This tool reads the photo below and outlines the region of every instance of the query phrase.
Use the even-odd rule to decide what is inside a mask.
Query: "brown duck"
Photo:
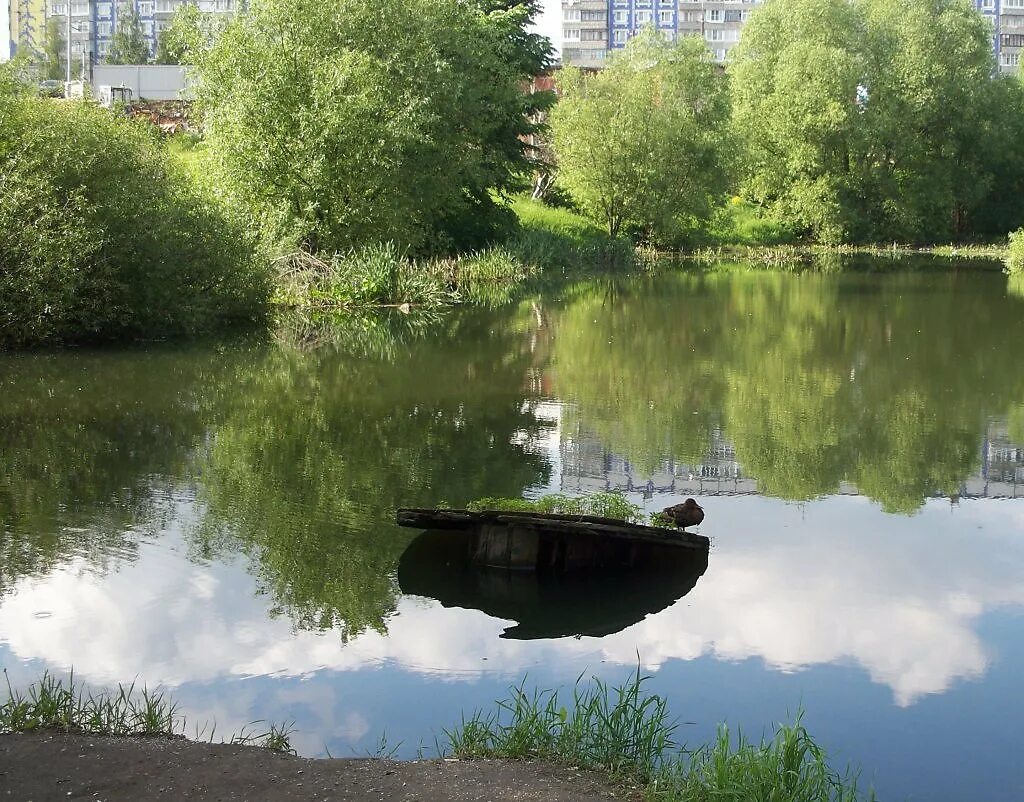
[[[681,504],[674,505],[664,509],[661,514],[670,519],[678,526],[682,528],[699,525],[704,520],[704,511],[696,502],[693,498],[688,498]]]

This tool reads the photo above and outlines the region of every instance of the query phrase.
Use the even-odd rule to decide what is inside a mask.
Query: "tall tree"
[[[991,79],[995,69],[987,23],[967,0],[845,0],[824,4],[811,0],[773,0],[754,11],[731,63],[736,121],[750,147],[743,194],[795,222],[805,232],[825,241],[862,240],[931,240],[977,232],[981,210],[997,185],[1023,187],[1020,171],[1008,170],[1004,153],[1014,150],[1015,110],[1020,108],[1011,85]],[[992,145],[1005,139],[1006,148]]]
[[[144,36],[135,0],[128,0],[119,5],[116,20],[116,27],[112,37],[110,49],[107,59],[108,64],[143,64],[148,62],[150,54],[149,46]]]
[[[227,23],[226,16],[201,12],[196,4],[186,2],[176,10],[168,27],[163,31],[158,40],[155,60],[156,64],[194,64],[198,54],[208,49]]]
[[[703,42],[691,36],[672,43],[652,31],[633,38],[623,52],[611,59],[606,69],[593,76],[572,68],[562,69],[560,80],[563,97],[552,113],[552,131],[559,164],[559,181],[588,215],[603,223],[612,237],[628,229],[659,242],[673,242],[707,216],[728,187],[729,109],[726,82]]]
[[[476,247],[511,225],[512,214],[494,198],[512,187],[529,167],[519,135],[528,129],[525,84],[526,59],[511,37],[528,19],[521,10],[485,12],[459,0],[349,0],[342,5],[300,0],[265,0],[232,21],[210,49],[197,60],[198,98],[204,110],[209,144],[226,187],[247,208],[259,214],[270,237],[315,249],[338,250],[365,242],[392,240],[420,251]]]
[[[65,77],[62,63],[66,56],[65,52],[66,42],[61,18],[52,15],[47,21],[45,47],[46,71],[46,78],[59,81]]]

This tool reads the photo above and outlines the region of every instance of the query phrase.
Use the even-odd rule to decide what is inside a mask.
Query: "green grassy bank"
[[[823,748],[808,734],[799,713],[793,723],[776,725],[770,736],[754,741],[721,725],[713,742],[693,747],[678,743],[679,723],[670,715],[665,698],[647,691],[644,677],[638,669],[616,687],[599,680],[577,681],[569,697],[556,690],[526,690],[525,683],[512,687],[508,698],[497,702],[493,709],[472,712],[436,740],[438,756],[540,760],[604,772],[614,782],[643,793],[647,799],[684,802],[853,802],[874,797],[859,791],[856,773],[832,769]],[[93,694],[70,678],[66,682],[46,674],[23,694],[8,688],[8,699],[0,705],[0,733],[52,730],[82,734],[125,736],[186,735],[186,721],[165,692],[119,686],[116,692]],[[289,728],[254,722],[247,731],[230,736],[230,742],[292,753]],[[194,729],[196,740],[213,740],[214,730],[206,726]]]

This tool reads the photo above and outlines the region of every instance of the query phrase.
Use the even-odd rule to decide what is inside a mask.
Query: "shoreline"
[[[126,736],[88,735],[47,729],[0,735],[0,785],[21,799],[41,800],[76,799],[109,802],[149,802],[153,800],[203,799],[278,802],[392,800],[399,802],[418,800],[555,802],[563,799],[585,802],[642,798],[600,773],[539,760],[461,759],[450,758],[404,761],[375,758],[303,758],[251,745],[206,743],[177,736]]]

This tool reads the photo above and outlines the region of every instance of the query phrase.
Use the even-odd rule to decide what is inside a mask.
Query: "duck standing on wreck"
[[[687,498],[683,503],[671,506],[664,509],[661,514],[670,519],[680,528],[699,525],[705,517],[703,509],[699,506],[693,498]]]

